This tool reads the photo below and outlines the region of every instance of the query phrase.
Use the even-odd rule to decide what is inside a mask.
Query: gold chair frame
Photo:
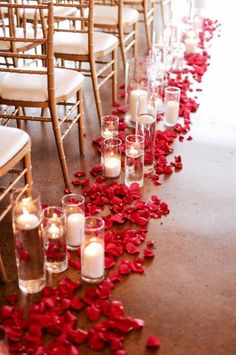
[[[66,188],[70,186],[70,180],[63,145],[63,141],[73,126],[77,123],[79,131],[79,142],[80,152],[83,153],[83,139],[84,135],[83,128],[83,96],[82,83],[65,95],[57,97],[55,95],[54,55],[53,44],[54,27],[53,4],[51,1],[46,4],[39,4],[39,2],[35,5],[16,2],[16,4],[10,3],[0,3],[0,9],[3,6],[8,8],[8,12],[10,27],[10,35],[5,34],[0,37],[0,41],[8,41],[12,50],[6,51],[0,50],[0,57],[19,62],[18,60],[40,62],[44,64],[45,68],[41,70],[36,66],[33,70],[26,66],[20,67],[0,67],[0,72],[11,73],[46,75],[47,79],[47,85],[48,99],[44,101],[35,101],[11,100],[0,97],[0,104],[17,107],[17,114],[5,113],[0,116],[5,119],[12,119],[16,120],[20,129],[21,120],[25,120],[45,122],[51,122],[52,126],[61,167]],[[35,15],[33,23],[33,27],[37,34],[39,23],[41,26],[43,35],[42,38],[27,38],[27,18],[24,14],[21,21],[24,34],[24,37],[16,37],[15,34],[16,20],[15,22],[14,12],[20,9],[27,11],[27,9],[35,9]],[[28,108],[27,107],[44,109],[49,108],[50,113],[50,117],[26,115],[24,108]],[[42,52],[38,54],[36,49],[34,54],[17,51],[17,43],[26,43],[25,50],[39,46],[42,48]],[[59,120],[57,109],[57,105],[62,105],[69,107],[69,111]],[[76,102],[66,102],[72,95],[76,95]],[[71,120],[71,115],[76,109],[76,116]],[[61,131],[66,123],[67,127]],[[45,17],[45,10],[47,14]]]
[[[104,50],[94,53],[94,1],[92,0],[87,1],[81,0],[71,0],[67,3],[62,1],[55,1],[54,6],[74,7],[80,11],[80,15],[66,16],[54,16],[54,22],[59,25],[55,28],[55,32],[67,32],[68,34],[73,33],[88,33],[88,54],[81,54],[61,53],[55,49],[54,55],[56,59],[62,60],[61,66],[65,68],[65,60],[79,63],[77,70],[81,72],[86,76],[91,76],[95,98],[99,121],[103,115],[101,96],[100,89],[109,79],[112,79],[112,100],[117,102],[117,50],[118,44],[112,46]],[[72,28],[61,28],[59,24],[66,20],[72,22],[75,26]],[[89,69],[82,66],[85,62],[89,64]],[[76,28],[76,24],[78,21],[81,25],[80,29]],[[111,59],[105,59],[107,55],[111,55]],[[88,14],[86,14],[86,9],[88,9]]]
[[[19,181],[24,178],[24,188],[31,187],[32,182],[31,161],[31,141],[29,137],[28,142],[4,165],[0,167],[0,178],[7,174],[11,174],[15,177],[9,182],[7,186],[0,188],[1,193],[0,196],[0,203],[16,188]],[[2,257],[0,252],[0,281],[5,282],[7,281],[7,277]],[[11,208],[11,203],[6,203],[5,207],[0,213],[0,223],[6,215],[10,212]],[[23,168],[16,168],[16,165],[22,161],[23,163]]]

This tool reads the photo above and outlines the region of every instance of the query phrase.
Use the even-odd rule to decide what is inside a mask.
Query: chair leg
[[[0,281],[4,282],[4,283],[8,281],[5,269],[2,258],[1,254],[0,253]]]
[[[20,119],[18,118],[17,117],[16,124],[18,129],[21,129],[22,127],[22,123]],[[17,116],[20,117],[21,116],[21,112],[22,108],[19,107],[15,109],[17,109]]]
[[[56,108],[54,105],[50,105],[49,110],[50,108],[50,113],[52,122],[54,135],[57,148],[60,162],[61,167],[64,179],[65,185],[65,186],[69,188],[70,186],[70,182],[67,165],[65,156],[63,144],[62,140],[61,133],[59,125],[57,112]]]
[[[125,69],[126,57],[126,49],[124,41],[124,36],[123,31],[119,26],[119,43],[120,41],[119,45],[120,43],[121,53],[124,67]]]
[[[133,26],[133,28],[135,32],[134,40],[135,42],[133,48],[133,57],[137,58],[135,57],[137,57],[138,46],[137,48],[138,40],[138,22],[136,22]]]
[[[79,143],[80,153],[83,154],[84,154],[84,113],[83,96],[83,92],[82,87],[77,93],[77,102],[79,101],[80,103],[78,107],[78,108],[77,114],[80,114],[80,117],[78,121],[79,139]]]
[[[113,102],[116,102],[117,100],[117,47],[112,53],[112,59],[114,62],[112,66],[112,70],[114,73],[112,78],[112,82],[113,98]]]
[[[148,48],[151,48],[151,42],[150,27],[151,27],[148,23],[148,12],[147,14],[148,10],[146,2],[144,6],[144,11],[143,16],[144,14],[144,21],[146,36],[147,40]]]
[[[90,65],[92,77],[92,81],[95,98],[96,105],[98,114],[98,116],[100,124],[101,124],[101,118],[103,115],[101,100],[100,93],[98,85],[98,80],[97,78],[95,64],[93,60],[90,60]]]
[[[29,188],[30,186],[31,188],[32,182],[32,175],[31,158],[31,154],[30,149],[24,157],[23,160],[24,168],[26,168],[25,180],[25,184],[27,184]]]

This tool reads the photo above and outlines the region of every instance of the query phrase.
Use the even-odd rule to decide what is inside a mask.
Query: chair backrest
[[[54,31],[67,32],[84,33],[88,33],[92,35],[93,38],[93,16],[94,0],[54,0],[54,23],[57,23],[58,27],[56,25]],[[61,26],[61,24],[64,24],[64,21],[71,22],[75,25],[74,26],[68,25],[70,26]],[[74,8],[74,11],[70,12],[67,10]],[[61,9],[61,11],[56,11],[57,7]]]
[[[124,1],[122,0],[95,0],[94,3],[96,5],[109,6],[113,7],[117,7],[118,15],[118,26],[120,29],[121,31],[123,24],[123,5]],[[103,25],[99,25],[97,24],[94,26],[99,27],[103,27]],[[114,10],[115,12],[115,9]]]
[[[47,75],[49,101],[51,95],[54,95],[54,63],[53,40],[53,29],[54,25],[53,18],[53,2],[48,2],[43,4],[38,1],[31,0],[29,4],[23,0],[17,0],[17,2],[10,1],[8,2],[0,1],[0,57],[4,58],[7,65],[0,65],[0,72]],[[28,21],[28,15],[29,11],[33,14],[31,22]],[[40,50],[29,51],[39,46]]]

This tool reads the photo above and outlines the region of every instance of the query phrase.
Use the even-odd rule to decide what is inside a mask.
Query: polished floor
[[[170,214],[164,218],[150,221],[148,236],[157,242],[156,256],[146,269],[143,276],[133,275],[119,285],[114,292],[113,297],[124,301],[127,315],[145,320],[145,326],[141,332],[135,332],[125,339],[125,349],[132,355],[152,354],[144,347],[148,335],[157,335],[161,341],[159,355],[234,355],[236,351],[236,190],[235,180],[236,174],[236,132],[235,85],[236,74],[235,59],[236,48],[235,35],[235,15],[236,5],[234,0],[216,1],[195,1],[198,6],[204,6],[203,14],[209,18],[219,20],[222,26],[207,50],[211,55],[210,65],[201,85],[202,91],[198,93],[200,106],[192,121],[191,135],[194,140],[181,143],[177,141],[174,146],[174,155],[181,154],[184,167],[180,172],[172,175],[158,188],[146,180],[143,189],[143,198],[147,200],[152,194],[156,194],[170,205]],[[52,134],[50,128],[40,124],[28,123],[25,127],[32,137],[33,144],[32,153],[34,187],[41,191],[43,204],[60,204],[64,187]],[[99,127],[91,87],[88,81],[86,86],[85,97],[86,117],[85,121],[86,143],[85,157],[80,157],[79,151],[77,131],[66,141],[65,148],[71,175],[77,170],[89,171],[91,167],[100,162],[100,158],[92,146],[92,140],[99,136]],[[6,266],[7,273],[12,282],[6,285],[0,285],[1,300],[16,289],[16,281],[12,235],[9,216],[0,226],[1,248]],[[105,114],[112,110],[108,88],[103,94]],[[140,30],[141,51],[145,46],[143,34]],[[120,67],[120,82],[123,82],[123,73]],[[94,354],[86,349],[83,354]],[[119,181],[123,183],[123,174]],[[103,354],[110,354],[107,349]]]

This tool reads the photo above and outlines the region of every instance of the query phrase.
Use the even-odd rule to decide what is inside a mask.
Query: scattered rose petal
[[[147,347],[154,348],[159,348],[161,344],[159,339],[156,336],[150,335],[147,340],[146,345]]]

